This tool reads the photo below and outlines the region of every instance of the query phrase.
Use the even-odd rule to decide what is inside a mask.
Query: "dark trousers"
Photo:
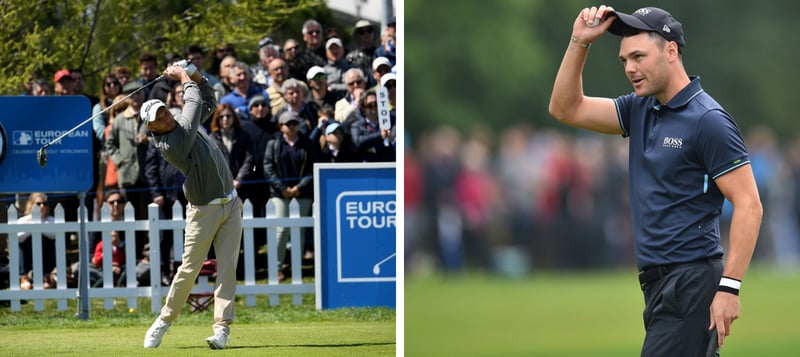
[[[643,287],[645,306],[643,315],[646,334],[641,355],[646,357],[659,356],[718,356],[716,331],[709,331],[710,319],[710,306],[716,292],[723,270],[722,260],[718,258],[710,258],[690,263],[663,267],[660,276],[657,280],[647,282]]]

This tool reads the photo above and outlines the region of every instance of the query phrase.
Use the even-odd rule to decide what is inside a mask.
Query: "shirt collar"
[[[687,105],[691,100],[699,94],[703,92],[703,90],[700,84],[700,76],[690,76],[690,83],[680,91],[664,106],[669,108],[674,109]]]

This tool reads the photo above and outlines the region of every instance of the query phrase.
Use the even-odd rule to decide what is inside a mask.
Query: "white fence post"
[[[298,226],[292,226],[290,232],[291,232],[290,239],[292,248],[290,252],[291,256],[291,263],[292,279],[291,283],[294,285],[302,284],[302,259],[305,251],[303,235],[304,229]],[[300,218],[300,202],[294,197],[289,204],[289,218]],[[293,305],[302,305],[302,295],[298,294],[293,294]]]
[[[268,253],[267,251],[268,259],[267,258],[268,265],[268,285],[279,285],[278,276],[278,270],[279,268],[277,258],[277,247],[278,243],[277,234],[277,227],[267,227],[267,241]],[[277,218],[276,207],[274,201],[275,198],[270,198],[267,203],[266,210],[265,221]],[[271,306],[275,306],[279,305],[279,295],[270,295],[269,300]]]
[[[56,245],[56,269],[58,276],[57,288],[67,288],[67,275],[66,252],[66,246],[65,242],[68,238],[65,233],[62,231],[57,233],[55,237],[54,237]],[[58,204],[55,211],[55,223],[64,223],[64,210],[60,203]],[[67,299],[62,298],[58,300],[58,310],[64,310],[67,308]],[[44,275],[49,275],[51,272],[42,271]],[[39,216],[39,210],[34,209],[33,211]],[[46,237],[40,237],[43,239]]]
[[[138,284],[136,272],[137,261],[136,248],[137,247],[136,240],[136,224],[135,213],[133,205],[131,202],[126,202],[124,209],[125,232],[126,262],[126,288],[129,291],[136,291]],[[128,293],[128,308],[137,308],[138,302],[136,298],[137,294]],[[104,233],[109,229],[103,229]]]
[[[101,232],[101,241],[103,245],[103,260],[101,269],[102,269],[103,280],[102,287],[105,289],[114,288],[112,265],[112,259],[107,259],[112,256],[111,237],[109,229]],[[101,222],[111,222],[110,208],[104,201],[100,210],[101,216]],[[106,310],[113,309],[114,305],[114,300],[111,296],[104,299],[104,307]],[[128,279],[128,267],[127,252],[130,248],[126,247],[126,279]],[[92,252],[90,247],[90,256],[93,256]]]
[[[157,204],[151,202],[148,207],[149,237],[149,253],[148,257],[150,270],[151,308],[152,313],[158,313],[161,308],[162,293],[161,284],[161,272],[160,231],[159,208]]]
[[[101,220],[85,223],[87,235],[101,232],[104,257],[102,266],[103,286],[89,288],[88,297],[92,299],[104,299],[104,309],[114,309],[114,298],[127,298],[128,308],[136,308],[140,297],[151,298],[151,313],[158,313],[161,309],[163,297],[167,288],[161,286],[161,254],[169,254],[160,250],[160,231],[173,230],[173,257],[176,262],[182,257],[185,223],[183,206],[177,201],[173,207],[173,220],[159,220],[157,205],[148,206],[148,220],[135,221],[133,206],[128,202],[125,206],[125,218],[121,221],[111,221],[110,209],[106,206],[101,207]],[[275,206],[271,201],[266,204],[266,217],[252,217],[252,204],[246,201],[243,213],[243,235],[245,243],[245,281],[237,286],[237,295],[245,295],[247,306],[253,306],[256,302],[255,295],[269,295],[269,305],[280,305],[280,295],[293,294],[293,304],[302,304],[302,294],[315,294],[314,283],[302,283],[302,261],[303,249],[300,227],[313,227],[313,217],[300,217],[298,201],[293,200],[290,205],[290,217],[277,218]],[[0,223],[0,232],[9,235],[9,289],[0,290],[0,300],[10,300],[12,311],[21,311],[21,300],[33,301],[35,311],[44,310],[44,300],[58,300],[58,310],[67,310],[68,300],[77,298],[78,289],[67,286],[67,255],[65,246],[68,232],[77,232],[80,228],[79,222],[64,222],[64,210],[60,205],[55,208],[55,224],[36,224],[18,223],[18,212],[13,206],[8,209],[8,223]],[[287,227],[291,230],[293,279],[291,284],[282,284],[278,281],[277,242],[276,229],[280,226]],[[32,290],[20,290],[19,232],[30,232],[34,250],[33,255],[34,277]],[[136,232],[147,231],[150,237],[151,286],[138,286],[136,274]],[[42,272],[42,239],[50,239],[42,236],[53,232],[56,242],[56,265],[59,280],[56,289],[43,289],[42,279],[47,272]],[[125,287],[115,287],[113,281],[111,241],[111,230],[125,233]],[[255,228],[266,228],[268,250],[267,254],[268,274],[267,284],[257,284],[255,258],[258,253],[253,244]],[[93,256],[93,247],[89,247],[89,257]]]
[[[243,207],[243,239],[242,243],[244,255],[244,284],[248,286],[252,286],[256,285],[255,272],[255,255],[257,254],[257,250],[254,244],[254,230],[252,226],[244,227],[244,221],[253,221],[253,207],[250,200],[245,200]],[[246,295],[246,305],[251,306],[255,305],[255,295]]]
[[[9,232],[8,237],[9,261],[9,279],[10,285],[9,289],[12,291],[20,291],[20,286],[19,255],[20,253],[19,244],[19,240],[16,232]],[[15,222],[18,220],[17,211],[13,205],[10,205],[7,211],[7,215],[9,222]],[[11,307],[12,311],[20,311],[20,299],[13,299],[11,302]]]

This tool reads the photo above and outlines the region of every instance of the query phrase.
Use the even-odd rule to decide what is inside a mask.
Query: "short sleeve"
[[[723,110],[711,110],[705,114],[698,124],[698,130],[697,137],[702,139],[698,146],[698,155],[705,166],[710,176],[714,179],[741,166],[749,163],[749,156],[740,131],[737,125],[731,116]]]
[[[614,101],[616,107],[618,118],[622,132],[622,137],[626,138],[630,136],[631,113],[632,113],[633,101],[635,94],[630,92],[629,94],[615,98]]]

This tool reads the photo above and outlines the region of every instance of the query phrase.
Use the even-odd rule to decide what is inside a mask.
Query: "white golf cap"
[[[332,37],[334,38],[330,38],[326,43],[326,44],[325,48],[328,49],[333,45],[337,45],[341,48],[343,48],[343,45],[342,40],[336,37]]]
[[[392,72],[389,72],[381,77],[380,81],[381,86],[383,86],[385,87],[387,83],[391,80],[394,80],[396,83],[396,74]]]
[[[357,21],[354,27],[354,29],[357,29],[366,27],[370,27],[373,25],[367,20],[362,19],[362,20]]]
[[[310,68],[307,73],[307,79],[310,80],[320,74],[325,74],[325,70],[321,67],[315,65]]]
[[[144,103],[141,110],[140,114],[141,118],[145,123],[149,123],[155,121],[157,117],[157,113],[159,108],[166,107],[162,101],[158,99],[151,99]]]
[[[325,131],[325,134],[328,135],[332,133],[337,129],[340,128],[340,124],[335,122],[334,123],[328,124]]]
[[[389,67],[390,68],[392,67],[391,63],[388,58],[384,57],[378,57],[374,59],[372,63],[372,67],[373,71],[377,71],[378,69],[381,65],[385,65]]]

